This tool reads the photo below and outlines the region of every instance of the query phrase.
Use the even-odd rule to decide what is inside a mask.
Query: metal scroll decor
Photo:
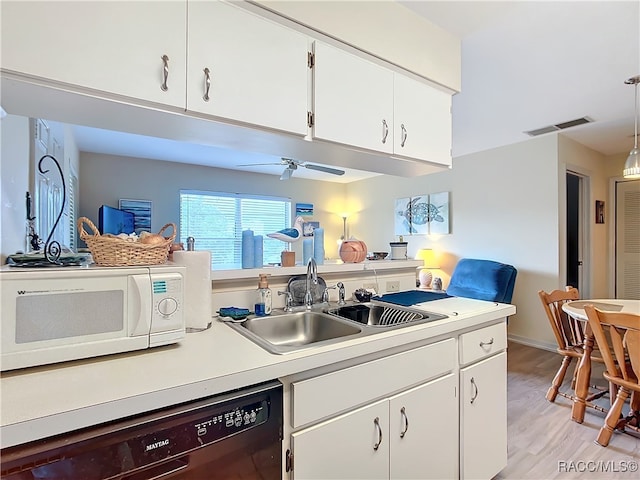
[[[43,168],[43,163],[46,159],[50,159],[56,166],[61,179],[62,187],[62,200],[57,218],[45,242],[44,251],[45,259],[52,264],[60,264],[60,258],[62,251],[61,244],[57,241],[52,239],[54,233],[59,223],[64,211],[64,207],[66,203],[66,186],[63,173],[59,163],[56,158],[50,155],[45,155],[38,161],[38,169],[43,175],[50,171]]]

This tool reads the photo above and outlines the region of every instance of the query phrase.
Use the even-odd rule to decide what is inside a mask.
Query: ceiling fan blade
[[[305,168],[335,175],[342,175],[346,172],[345,171],[319,165],[309,164],[302,164]]]
[[[290,179],[295,169],[294,169],[287,167],[283,172],[280,177],[280,180],[286,180]]]
[[[282,163],[254,163],[252,164],[243,164],[237,165],[238,167],[257,166],[275,165],[278,166],[282,165]]]

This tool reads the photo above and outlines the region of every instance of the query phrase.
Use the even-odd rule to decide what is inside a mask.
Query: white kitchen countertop
[[[209,330],[190,334],[177,345],[7,372],[0,375],[0,441],[3,448],[196,399],[220,393],[403,345],[426,340],[491,323],[515,313],[515,306],[453,297],[417,305],[426,310],[451,315],[447,319],[385,331],[377,334],[343,341],[332,345],[315,347],[284,355],[271,354],[223,323],[215,320]]]
[[[357,263],[345,263],[340,260],[330,260],[326,261],[322,264],[317,265],[317,274],[338,273],[368,271],[380,271],[387,270],[413,268],[423,265],[423,260],[417,260],[409,259],[407,260],[367,260]],[[220,280],[225,281],[248,278],[253,279],[257,278],[259,274],[269,274],[272,278],[282,276],[289,278],[293,275],[298,275],[305,274],[307,270],[307,265],[297,265],[292,267],[266,266],[261,268],[253,269],[212,270],[211,277],[213,281]]]

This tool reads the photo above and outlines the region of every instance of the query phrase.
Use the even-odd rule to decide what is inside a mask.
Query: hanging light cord
[[[639,80],[637,76],[635,79],[635,104],[634,102],[635,111],[634,144],[634,148],[637,149],[638,145],[638,141],[637,143],[638,137],[638,82]]]
[[[625,84],[634,85],[635,94],[634,97],[634,149],[637,149],[638,145],[637,141],[638,137],[638,85],[640,82],[640,76],[635,76],[630,78],[624,82]]]

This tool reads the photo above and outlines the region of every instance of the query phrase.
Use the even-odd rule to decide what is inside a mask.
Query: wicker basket
[[[146,244],[119,238],[109,234],[101,235],[95,225],[87,217],[80,217],[77,223],[80,237],[87,245],[90,250],[95,264],[103,266],[128,266],[164,264],[167,260],[169,249],[176,236],[176,225],[172,223],[164,225],[158,234],[162,234],[167,228],[172,227],[173,231],[172,235],[165,238],[166,242],[155,244]],[[84,227],[85,222],[93,232],[93,234],[87,233]]]

